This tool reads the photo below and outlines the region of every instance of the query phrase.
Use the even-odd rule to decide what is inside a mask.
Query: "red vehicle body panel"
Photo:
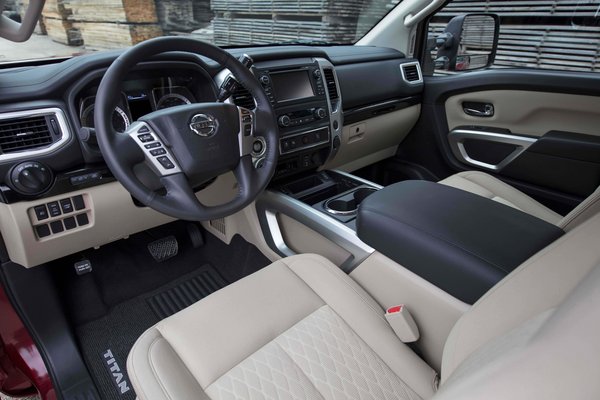
[[[10,302],[4,289],[0,286],[0,391],[12,397],[20,397],[30,395],[39,394],[42,400],[55,400],[57,397],[44,362],[37,348],[25,326]]]

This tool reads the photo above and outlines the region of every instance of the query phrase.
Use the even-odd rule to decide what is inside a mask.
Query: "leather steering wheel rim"
[[[229,53],[209,43],[182,37],[162,37],[145,41],[130,48],[123,53],[111,64],[101,81],[96,96],[94,120],[99,147],[109,168],[118,181],[140,202],[155,210],[179,219],[201,221],[224,217],[242,209],[251,203],[267,186],[275,171],[278,155],[278,131],[273,109],[259,82],[250,71]],[[136,140],[140,125],[135,122],[138,132],[117,133],[112,126],[112,113],[118,102],[122,82],[128,73],[139,63],[159,54],[174,51],[194,53],[211,59],[230,71],[237,81],[247,89],[254,98],[257,108],[252,112],[230,104],[216,103],[200,103],[156,111],[141,118],[142,123],[166,149],[181,172],[163,175],[158,174],[166,193],[161,194],[146,187],[134,174],[134,166],[143,162],[149,162],[149,156],[142,143]],[[222,172],[217,166],[205,173],[216,173],[212,178],[232,170],[238,182],[238,192],[235,198],[224,204],[213,206],[206,206],[197,199],[190,182],[190,176],[202,175],[201,166],[219,164],[224,157],[229,161]],[[200,115],[203,121],[214,119],[214,137],[196,137],[190,129],[182,129],[181,118]],[[248,140],[254,140],[259,136],[263,138],[266,148],[260,167],[254,167],[251,155],[243,152]],[[243,134],[241,113],[237,126],[233,116],[236,110],[251,116],[252,136],[246,139]],[[191,147],[206,156],[207,160],[195,160]],[[236,163],[235,155],[231,154],[234,144],[238,144],[239,158]],[[235,127],[239,126],[239,143],[232,138]],[[205,109],[222,117],[220,121],[209,115]],[[186,121],[184,125],[192,128],[192,124]],[[210,153],[204,149],[218,149]]]

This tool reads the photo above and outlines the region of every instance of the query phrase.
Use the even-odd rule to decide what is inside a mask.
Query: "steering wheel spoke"
[[[143,153],[146,162],[158,176],[162,177],[180,173],[182,172],[175,158],[159,137],[147,123],[138,121],[132,124],[125,133],[136,143]]]

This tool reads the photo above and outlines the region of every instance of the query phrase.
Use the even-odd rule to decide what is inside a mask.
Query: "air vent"
[[[402,64],[400,66],[404,80],[409,83],[422,83],[422,77],[419,65],[416,61],[412,63]]]
[[[3,154],[11,153],[43,147],[50,145],[53,141],[48,122],[47,116],[30,116],[32,117],[15,118],[0,120],[0,149]]]
[[[324,74],[324,77],[330,101],[332,102],[338,99],[338,97],[339,99],[337,86],[333,70],[331,69],[325,69],[323,70]]]
[[[235,105],[246,108],[252,110],[255,108],[255,102],[253,97],[250,93],[244,86],[238,85],[238,87],[232,96],[232,100]]]

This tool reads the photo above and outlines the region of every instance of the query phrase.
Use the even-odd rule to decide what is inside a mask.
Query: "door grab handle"
[[[483,108],[483,110],[475,109],[476,108],[463,107],[464,112],[468,115],[479,117],[492,117],[494,114],[494,106],[491,104],[485,104]]]

